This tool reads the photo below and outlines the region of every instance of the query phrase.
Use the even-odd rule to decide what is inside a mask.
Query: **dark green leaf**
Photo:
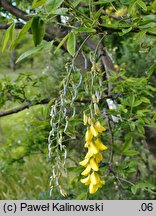
[[[36,46],[41,43],[42,40],[44,36],[45,32],[45,24],[43,20],[40,16],[34,16],[32,22],[31,26],[33,37],[34,45]]]

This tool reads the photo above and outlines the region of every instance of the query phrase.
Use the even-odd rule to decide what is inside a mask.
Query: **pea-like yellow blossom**
[[[85,159],[82,161],[78,163],[82,166],[87,166],[89,159],[89,158]]]
[[[93,154],[97,154],[99,151],[98,147],[92,142],[90,142],[89,147],[90,151],[91,150]]]
[[[86,133],[85,138],[86,142],[90,142],[92,140],[93,136],[93,134],[90,128],[88,128]]]
[[[92,124],[90,128],[90,130],[93,136],[97,137],[98,136],[98,132],[93,124]]]
[[[90,173],[91,169],[91,167],[89,163],[86,168],[81,174],[82,175],[86,176]]]
[[[90,175],[89,175],[85,178],[80,180],[81,182],[82,183],[86,185],[89,185],[91,181],[90,180]]]
[[[84,113],[84,125],[89,125],[86,132],[85,136],[85,140],[86,142],[84,146],[86,148],[88,148],[88,151],[86,155],[84,160],[83,160],[79,163],[80,165],[85,167],[84,171],[80,174],[87,177],[80,180],[81,182],[82,183],[89,186],[89,191],[92,195],[94,193],[105,184],[105,181],[101,179],[101,178],[97,172],[99,171],[99,163],[102,161],[103,157],[100,151],[107,150],[107,147],[104,145],[99,137],[99,133],[100,134],[105,131],[106,131],[106,128],[105,128],[101,125],[99,121],[98,121],[94,123],[90,117],[87,117]]]
[[[91,158],[90,161],[90,167],[93,169],[91,170],[98,171],[99,169],[98,164],[94,158]]]
[[[99,183],[100,182],[100,178],[98,174],[95,172],[93,172],[90,176],[91,181],[93,185],[95,185]]]
[[[96,139],[94,143],[95,143],[96,147],[100,150],[107,150],[107,148],[102,142],[99,138],[97,139]]]
[[[98,184],[94,185],[95,184],[90,184],[89,187],[89,193],[92,194],[96,193],[96,191],[97,191],[99,187],[98,188]]]
[[[94,126],[95,130],[100,133],[104,132],[105,130],[106,132],[106,128],[101,125],[99,121],[97,121]]]
[[[100,163],[102,161],[103,157],[101,153],[100,152],[96,154],[95,153],[94,157],[97,163]]]
[[[93,155],[94,154],[90,148],[89,148],[87,153],[85,157],[85,159],[90,159]]]

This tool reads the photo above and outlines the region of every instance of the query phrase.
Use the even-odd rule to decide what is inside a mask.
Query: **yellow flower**
[[[98,189],[98,184],[95,185],[91,183],[89,186],[89,193],[92,194],[96,193],[96,192]]]
[[[97,154],[99,151],[99,150],[96,145],[92,142],[90,142],[90,144],[88,148],[92,151],[93,154]]]
[[[85,157],[85,159],[88,159],[92,157],[93,155],[93,153],[91,149],[88,149],[88,151]]]
[[[80,174],[86,177],[82,179],[81,178],[80,182],[86,185],[89,185],[89,191],[92,195],[94,193],[105,184],[105,181],[101,179],[99,175],[96,173],[99,169],[99,163],[102,161],[103,157],[101,153],[100,154],[100,150],[106,150],[107,148],[102,142],[99,137],[99,133],[101,133],[106,130],[100,123],[98,120],[96,123],[93,123],[92,119],[84,114],[83,119],[85,125],[89,124],[90,126],[89,128],[88,126],[85,136],[85,140],[86,142],[84,146],[86,148],[88,148],[88,151],[85,157],[85,159],[78,163],[80,164],[80,165],[85,167],[84,171]],[[95,107],[95,112],[97,108],[98,110],[98,105],[96,108],[96,105],[98,104],[94,103]],[[92,99],[95,100],[95,98]],[[91,172],[92,170],[92,174]]]
[[[94,158],[90,159],[90,166],[94,171],[98,171],[99,169],[98,165]]]
[[[88,148],[89,144],[89,142],[86,142],[84,146],[86,148]]]
[[[89,158],[85,159],[82,161],[78,163],[82,166],[87,166],[89,159],[87,159]]]
[[[81,174],[82,175],[86,176],[90,173],[91,169],[90,165],[88,164],[86,168]]]
[[[115,15],[118,16],[124,16],[127,12],[127,7],[122,7],[124,8],[121,8],[115,12]]]
[[[100,182],[100,178],[98,174],[94,172],[90,175],[90,180],[92,185],[93,184],[94,185],[99,183]]]
[[[94,137],[98,136],[98,132],[94,126],[93,123],[90,128],[90,130],[93,136],[96,136]]]
[[[99,138],[97,139],[96,139],[94,143],[95,143],[96,147],[100,150],[107,150],[107,148],[102,142]]]
[[[100,152],[95,155],[94,156],[95,159],[97,163],[100,163],[102,161],[103,157],[101,153]]]
[[[105,128],[101,125],[99,121],[97,121],[94,126],[95,130],[100,133],[107,130],[105,129],[107,128]]]
[[[97,173],[93,172],[90,176],[90,180],[89,191],[92,195],[94,193],[105,184],[105,181],[100,179],[99,175]]]
[[[85,138],[86,142],[90,142],[92,140],[93,136],[92,132],[90,128],[88,128],[86,132]]]
[[[89,142],[85,144],[85,147],[89,148],[88,149],[88,151],[85,157],[85,159],[90,158],[94,155],[98,154],[99,152],[99,150],[97,146],[92,142]]]
[[[89,185],[90,183],[90,175],[89,175],[85,178],[80,180],[81,182],[82,183],[86,185]]]

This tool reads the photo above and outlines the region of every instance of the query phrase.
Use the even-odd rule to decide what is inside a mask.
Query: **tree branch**
[[[26,109],[34,105],[45,104],[50,103],[48,102],[52,99],[48,98],[44,98],[46,99],[43,99],[35,103],[33,101],[27,102],[24,104],[20,106],[13,109],[1,112],[0,113],[0,117],[6,116],[9,115],[16,113],[17,113]]]
[[[3,29],[8,29],[9,28],[11,24],[1,24],[0,22],[0,27],[1,31]],[[16,29],[21,29],[23,26],[23,24],[21,23],[16,23],[15,26]]]
[[[0,112],[0,117],[6,116],[17,113],[26,109],[30,108],[32,106],[37,105],[48,104],[50,102],[51,98],[45,98],[41,100],[36,102],[32,101],[29,101],[22,105],[18,107],[5,111]],[[74,100],[74,102],[79,103],[90,103],[90,99],[85,99],[83,100],[78,99]]]
[[[16,7],[11,4],[6,0],[0,0],[0,5],[6,10],[10,13],[18,18],[20,18],[26,21],[28,21],[30,18],[26,12]]]

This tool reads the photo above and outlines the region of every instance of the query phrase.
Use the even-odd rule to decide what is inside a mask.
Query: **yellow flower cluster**
[[[89,184],[89,191],[92,195],[94,193],[105,184],[105,181],[101,179],[101,178],[97,172],[98,170],[99,172],[99,163],[102,161],[103,157],[100,151],[104,150],[108,149],[107,148],[102,142],[99,137],[99,134],[105,131],[106,129],[101,125],[99,121],[93,123],[91,119],[84,114],[84,125],[89,125],[86,132],[85,139],[86,142],[84,146],[86,148],[88,148],[88,151],[86,155],[84,160],[79,163],[81,165],[85,167],[85,170],[80,174],[87,177],[81,179],[81,183],[82,183],[88,186]]]

